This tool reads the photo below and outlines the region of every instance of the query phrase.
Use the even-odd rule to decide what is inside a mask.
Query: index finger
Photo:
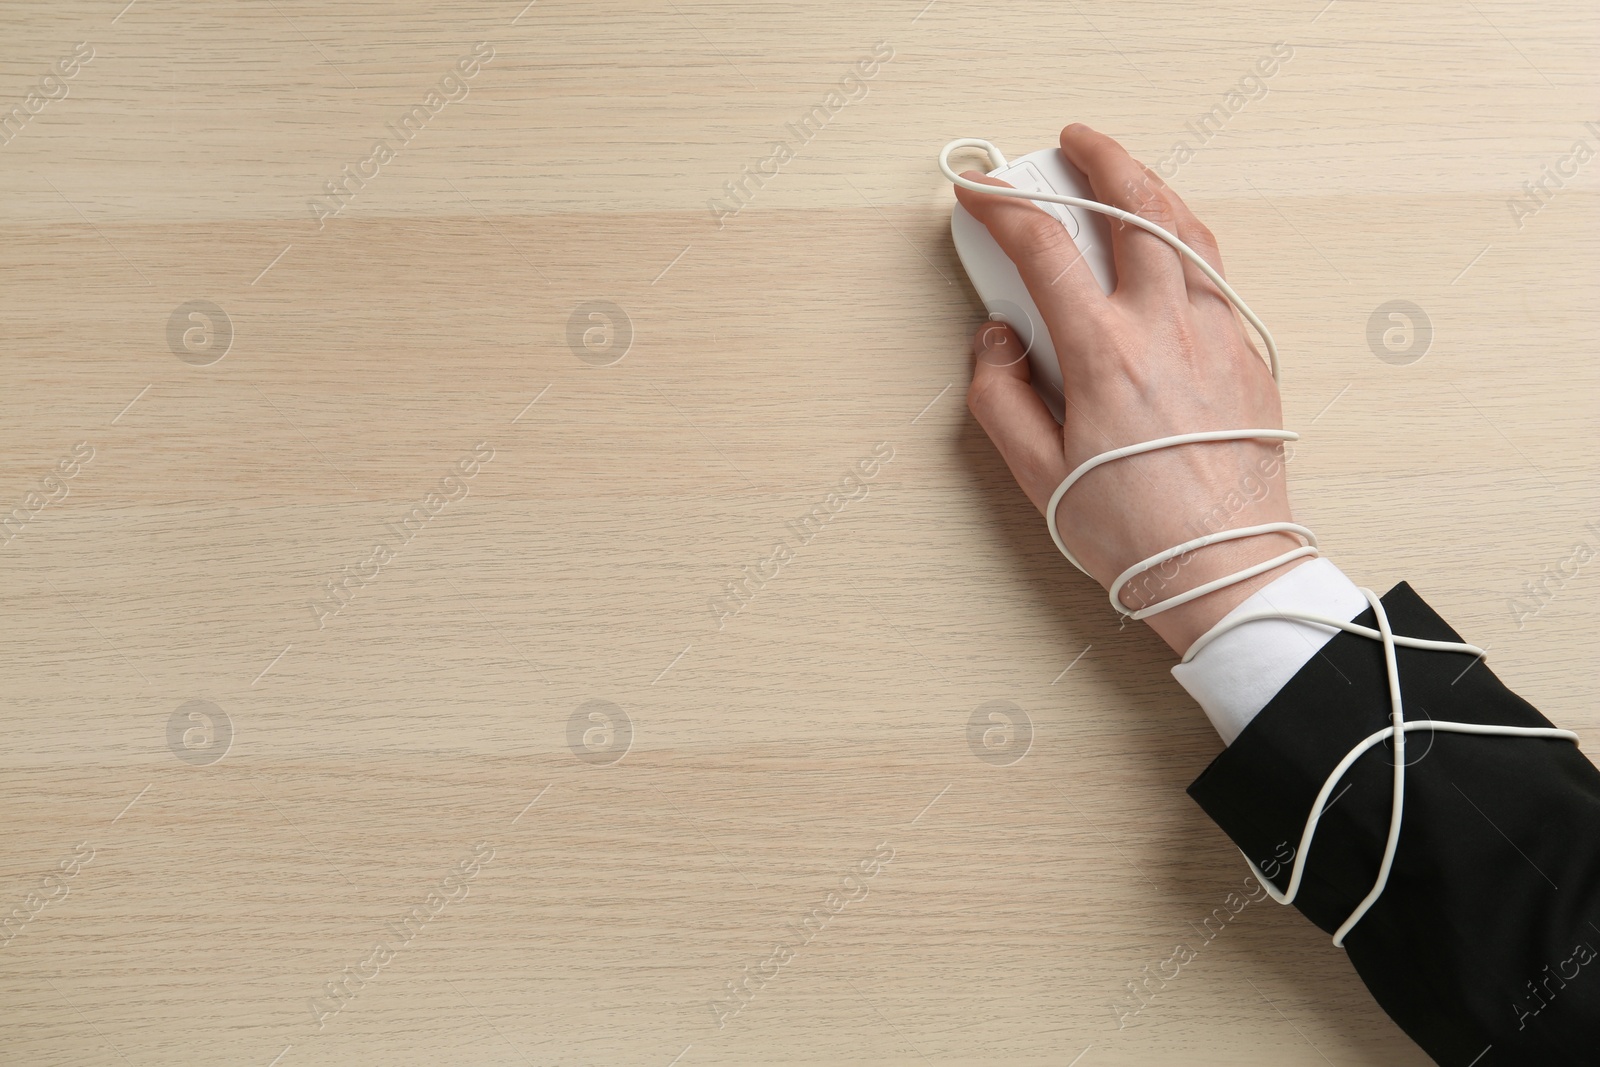
[[[957,185],[956,198],[987,230],[1017,269],[1051,335],[1064,377],[1070,352],[1082,351],[1102,332],[1113,310],[1077,243],[1059,220],[1022,198],[983,194]],[[1005,182],[970,170],[961,176],[981,184],[1012,188]]]

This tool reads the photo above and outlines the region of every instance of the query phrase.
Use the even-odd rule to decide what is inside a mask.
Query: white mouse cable
[[[1333,935],[1333,943],[1341,948],[1347,934],[1380,898],[1391,872],[1402,825],[1405,777],[1405,734],[1420,729],[1476,735],[1580,740],[1574,732],[1555,728],[1532,728],[1432,720],[1408,722],[1404,717],[1396,654],[1396,647],[1464,653],[1483,659],[1486,651],[1470,644],[1420,639],[1393,634],[1382,601],[1369,589],[1359,588],[1374,612],[1377,629],[1317,614],[1286,611],[1256,611],[1224,619],[1192,644],[1180,661],[1187,664],[1207,644],[1236,627],[1267,619],[1290,619],[1366,637],[1382,643],[1391,705],[1391,726],[1375,732],[1354,746],[1328,775],[1310,811],[1296,853],[1287,890],[1280,892],[1246,855],[1245,861],[1270,896],[1281,904],[1291,904],[1299,892],[1314,833],[1334,787],[1362,754],[1391,737],[1394,751],[1391,817],[1384,852],[1373,887]],[[1295,523],[1271,523],[1210,534],[1160,552],[1128,568],[1113,582],[1108,594],[1116,611],[1137,621],[1272,569],[1290,560],[1320,554],[1312,531]],[[1149,568],[1213,543],[1274,532],[1289,532],[1305,538],[1306,544],[1268,560],[1135,611],[1123,607],[1119,594],[1126,582]],[[1127,211],[1081,198],[991,186],[961,178],[948,164],[949,153],[967,146],[985,151],[995,171],[1007,165],[998,147],[983,139],[963,138],[946,143],[939,155],[939,168],[952,183],[979,193],[1061,204],[1110,216],[1145,230],[1162,239],[1207,276],[1263,339],[1274,381],[1280,378],[1276,347],[1268,329],[1215,269],[1174,234]],[[1047,525],[1057,547],[1078,570],[1089,573],[1065,546],[1056,521],[1056,511],[1069,488],[1096,466],[1125,457],[1184,444],[1232,440],[1298,440],[1298,434],[1280,429],[1256,429],[1180,434],[1107,451],[1080,464],[1056,489],[1047,508]]]

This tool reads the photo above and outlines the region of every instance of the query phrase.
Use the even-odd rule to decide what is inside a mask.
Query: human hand
[[[1029,201],[974,192],[957,186],[956,196],[1012,259],[1044,319],[1060,361],[1066,401],[1065,426],[1059,426],[1030,384],[1030,368],[1020,337],[1002,323],[986,323],[974,337],[975,366],[967,402],[1028,497],[1042,512],[1061,481],[1082,462],[1110,449],[1189,432],[1282,427],[1277,386],[1234,309],[1213,283],[1162,240],[1132,225],[1110,221],[1118,286],[1109,296],[1102,291],[1075,243],[1060,223]],[[1116,460],[1092,469],[1063,498],[1056,518],[1065,543],[1103,588],[1136,562],[1207,533],[1291,520],[1281,442],[1229,441],[1182,445]],[[1139,215],[1173,233],[1221,273],[1218,242],[1171,189],[1111,138],[1075,123],[1059,135],[1063,154],[1087,176],[1097,200]],[[1302,543],[1290,534],[1276,532],[1206,546],[1133,579],[1122,590],[1122,604],[1136,610],[1276,556]],[[1145,619],[1179,654],[1239,602],[1302,562],[1302,558]],[[992,186],[1007,184],[970,170],[963,177]]]

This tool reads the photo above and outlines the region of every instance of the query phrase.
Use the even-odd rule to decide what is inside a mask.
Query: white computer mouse
[[[1030,363],[1033,384],[1059,422],[1063,421],[1064,407],[1061,372],[1053,343],[1041,315],[1013,263],[981,224],[958,203],[954,207],[951,225],[953,240],[963,266],[991,318],[1004,321],[1016,331],[1024,343]],[[1066,159],[1058,147],[1030,153],[988,173],[1019,189],[1095,200],[1087,178]],[[1103,290],[1110,294],[1116,281],[1111,251],[1109,222],[1105,215],[1063,205],[1034,201],[1033,205],[1055,216],[1067,228]]]

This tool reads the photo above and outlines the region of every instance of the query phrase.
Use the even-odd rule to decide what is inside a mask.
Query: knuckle
[[[992,406],[993,390],[992,376],[980,373],[975,375],[967,391],[966,400],[969,411],[981,421]]]
[[[1075,269],[1082,263],[1083,255],[1072,236],[1062,224],[1052,216],[1040,212],[1022,223],[1019,234],[1022,246],[1051,277],[1058,277],[1062,269]]]
[[[1145,207],[1158,200],[1165,200],[1163,187],[1152,179],[1152,175],[1147,171],[1142,173],[1132,172],[1119,184],[1123,193],[1122,202],[1116,205],[1126,210],[1142,214]]]
[[[1124,147],[1114,138],[1100,131],[1092,131],[1085,140],[1084,149],[1090,162],[1098,166],[1109,166],[1131,158]]]
[[[1186,228],[1189,235],[1186,239],[1190,245],[1203,253],[1209,253],[1208,258],[1214,259],[1220,250],[1218,242],[1213,232],[1202,223],[1197,220],[1192,220]]]
[[[1065,246],[1073,243],[1065,228],[1058,220],[1042,211],[1031,212],[1019,225],[1019,233],[1026,246],[1040,253],[1052,253],[1060,250]]]
[[[1136,208],[1135,213],[1146,220],[1170,231],[1174,230],[1177,223],[1177,211],[1165,195],[1156,195],[1151,197]]]

